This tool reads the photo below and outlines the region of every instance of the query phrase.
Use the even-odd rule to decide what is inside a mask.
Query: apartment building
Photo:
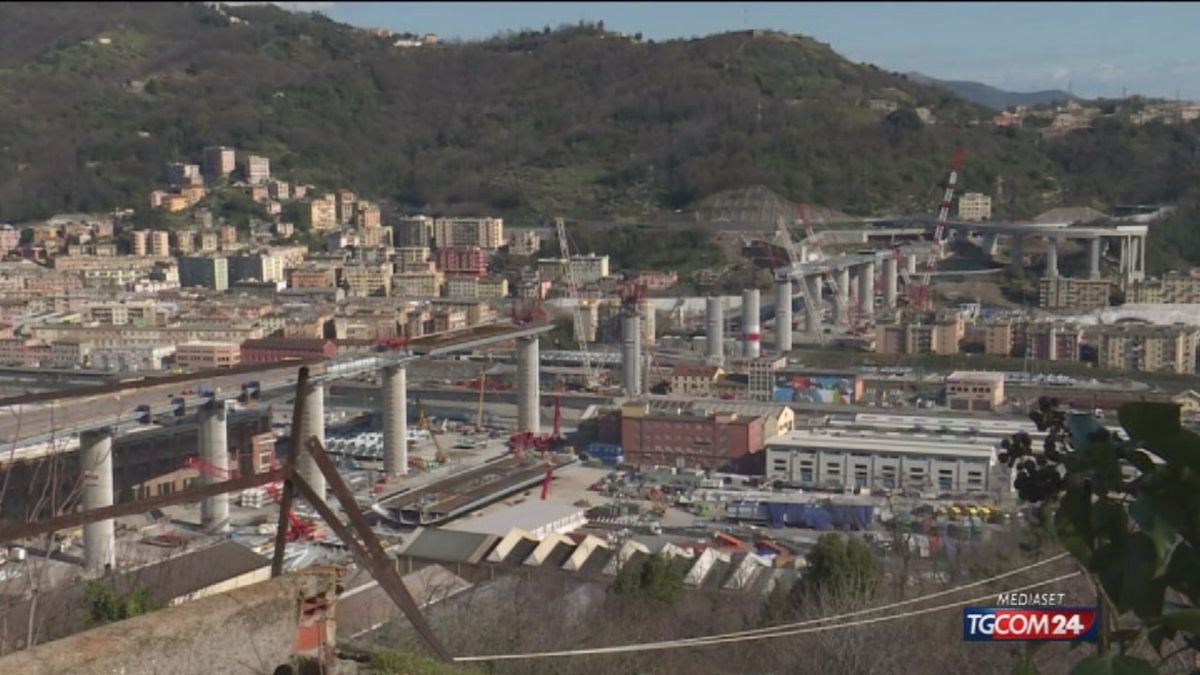
[[[1195,357],[1197,341],[1197,330],[1184,324],[1166,325],[1126,325],[1103,325],[1096,329],[1098,365],[1103,368],[1149,372],[1162,372],[1184,374],[1196,374]]]
[[[336,213],[337,223],[340,225],[348,225],[353,222],[355,213],[356,196],[352,191],[344,189],[338,189],[335,195]]]
[[[400,219],[398,223],[392,227],[393,233],[393,241],[395,246],[430,247],[433,242],[433,220],[427,216],[415,216]]]
[[[526,257],[536,255],[540,249],[541,245],[541,236],[534,230],[522,230],[522,231],[511,233],[508,240],[508,252],[510,256],[515,256]]]
[[[222,292],[229,287],[229,269],[228,260],[223,257],[193,256],[183,256],[177,258],[180,286],[185,288],[199,286]]]
[[[480,246],[451,246],[437,249],[436,254],[437,269],[446,275],[469,275],[482,276],[487,273],[488,256]]]
[[[219,237],[217,231],[210,229],[200,231],[196,236],[198,244],[198,248],[200,252],[214,252],[219,250]]]
[[[347,265],[340,270],[341,285],[347,289],[347,296],[354,297],[386,296],[391,294],[393,273],[393,267],[391,263]]]
[[[238,344],[230,342],[200,341],[192,341],[177,345],[175,355],[176,366],[185,370],[194,371],[233,367],[240,363],[241,350]]]
[[[445,278],[441,272],[433,271],[418,271],[414,272],[403,272],[392,275],[392,295],[400,297],[436,297],[441,296]]]
[[[269,158],[257,155],[249,155],[244,159],[243,170],[243,175],[246,182],[252,185],[265,184],[270,178],[270,165]]]
[[[960,220],[977,221],[989,220],[992,215],[992,200],[990,196],[979,193],[964,193],[958,197],[957,215]]]
[[[429,247],[425,246],[403,246],[401,247],[396,247],[394,251],[395,256],[394,261],[398,272],[417,271],[428,271],[430,268],[430,257],[431,251]]]
[[[1056,361],[1079,361],[1080,349],[1083,339],[1083,328],[1077,324],[1056,322],[1038,322],[1028,326],[1027,333],[1028,356],[1034,359]]]
[[[136,230],[132,232],[131,241],[131,252],[133,256],[143,257],[148,255],[149,251],[149,231],[145,230]]]
[[[454,246],[476,246],[488,250],[495,250],[505,244],[503,225],[503,220],[499,218],[483,217],[479,218],[438,218],[433,221],[431,232],[432,244],[435,248]],[[425,244],[409,241],[405,243],[419,245]]]
[[[241,346],[241,362],[246,363],[269,363],[292,359],[332,359],[336,354],[336,344],[333,340],[318,338],[264,338],[244,342]]]
[[[1134,282],[1129,289],[1126,300],[1130,303],[1171,304],[1193,304],[1200,303],[1200,277],[1196,277],[1186,274],[1170,273],[1156,279],[1147,279]]]
[[[444,293],[447,298],[467,299],[483,299],[502,298],[507,296],[508,288],[507,278],[499,277],[455,276],[446,276],[443,288]]]
[[[965,327],[961,317],[940,319],[935,323],[880,323],[876,325],[876,352],[884,354],[953,354],[959,352],[959,344],[965,332]]]
[[[195,237],[194,232],[181,230],[173,233],[174,245],[175,250],[181,255],[189,255],[195,252]]]
[[[154,230],[149,233],[149,243],[150,255],[154,257],[170,257],[170,232],[161,230]]]
[[[956,371],[945,378],[946,399],[948,407],[953,410],[986,411],[994,411],[1005,401],[1003,373],[985,372]]]
[[[649,403],[639,402],[622,405],[620,426],[621,444],[626,461],[643,466],[656,465],[683,468],[719,469],[763,449],[765,422],[764,417],[726,413],[703,415],[654,410]]]
[[[363,229],[380,228],[381,224],[381,211],[378,206],[366,201],[359,201],[355,206],[353,222],[356,227]]]
[[[204,148],[202,152],[202,167],[204,175],[215,178],[228,176],[235,170],[236,158],[234,149],[222,146],[210,146]]]
[[[701,397],[710,397],[714,396],[715,383],[725,373],[722,369],[714,365],[702,364],[676,364],[672,370],[670,376],[670,389],[672,394],[678,394]]]
[[[201,171],[201,166],[196,164],[176,163],[169,163],[166,168],[165,177],[165,181],[173,187],[177,187],[190,184],[196,182],[202,182]]]
[[[232,256],[228,258],[229,278],[230,283],[252,280],[267,282],[279,282],[284,280],[284,260],[275,254],[259,254]]]
[[[1039,308],[1056,310],[1062,309],[1077,310],[1084,310],[1101,308],[1109,306],[1113,282],[1106,279],[1090,279],[1067,277],[1053,277],[1043,276],[1039,282]]]
[[[290,268],[286,270],[288,288],[332,288],[336,286],[336,273],[334,268],[310,264],[302,267]]]
[[[1012,318],[992,319],[984,323],[978,332],[981,333],[984,346],[984,353],[989,355],[1008,356],[1013,355],[1015,346],[1015,322]]]
[[[319,198],[314,199],[305,204],[301,210],[301,218],[302,224],[311,230],[328,230],[336,228],[338,224],[337,215],[337,200],[335,195],[327,194]]]
[[[610,272],[609,257],[605,255],[598,256],[592,253],[585,255],[576,255],[571,257],[570,266],[575,283],[581,285],[595,283],[609,276]],[[558,258],[538,259],[537,270],[540,278],[557,283],[564,281],[568,263],[564,259]]]

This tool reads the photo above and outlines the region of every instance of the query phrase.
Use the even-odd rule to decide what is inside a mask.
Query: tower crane
[[[420,397],[414,397],[418,412],[418,418],[417,425],[419,429],[427,430],[433,442],[435,449],[435,461],[439,464],[445,464],[448,460],[448,456],[442,446],[437,434],[435,434],[425,413]]]
[[[921,309],[926,309],[928,300],[930,280],[937,260],[941,257],[946,223],[965,155],[965,150],[964,146],[957,146],[952,162],[945,192],[940,207],[934,234],[931,253],[926,260],[920,282],[915,289],[913,300],[910,304]]]
[[[594,370],[584,331],[582,311],[579,305],[580,300],[569,249],[564,219],[558,216],[555,220],[556,233],[560,246],[560,255],[564,262],[568,292],[568,296],[572,304],[573,329],[581,353],[585,382],[585,389],[591,391],[596,390],[599,386],[599,380]]]

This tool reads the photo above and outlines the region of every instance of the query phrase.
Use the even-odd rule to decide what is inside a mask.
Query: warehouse
[[[1009,490],[1008,471],[999,467],[995,459],[998,439],[982,437],[948,437],[925,434],[857,430],[803,429],[770,439],[766,445],[766,477],[799,487],[843,491],[861,488],[872,490],[910,490],[934,497],[943,494],[998,493]]]

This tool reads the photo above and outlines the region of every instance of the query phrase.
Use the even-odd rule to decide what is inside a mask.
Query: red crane
[[[913,300],[910,304],[923,309],[927,308],[927,303],[931,276],[937,261],[941,256],[944,239],[945,225],[948,218],[950,206],[953,200],[959,175],[964,161],[965,151],[964,146],[958,146],[952,161],[947,185],[939,211],[933,239],[933,248],[931,255],[927,258],[920,282],[914,290]]]
[[[288,516],[290,524],[287,536],[289,542],[302,539],[311,540],[316,538],[316,527],[313,522],[301,519],[293,512],[289,511]],[[184,459],[184,466],[193,469],[206,476],[226,480],[231,477],[231,472],[206,462],[194,456],[190,456]],[[279,483],[264,484],[264,489],[276,504],[281,503],[281,492]]]

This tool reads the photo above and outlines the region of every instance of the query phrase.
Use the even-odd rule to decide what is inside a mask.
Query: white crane
[[[565,266],[564,274],[567,283],[569,299],[572,303],[573,330],[581,353],[586,389],[593,390],[599,386],[599,381],[592,366],[592,362],[585,335],[583,317],[568,243],[564,219],[558,216],[555,220],[556,233],[560,247],[560,254]]]

